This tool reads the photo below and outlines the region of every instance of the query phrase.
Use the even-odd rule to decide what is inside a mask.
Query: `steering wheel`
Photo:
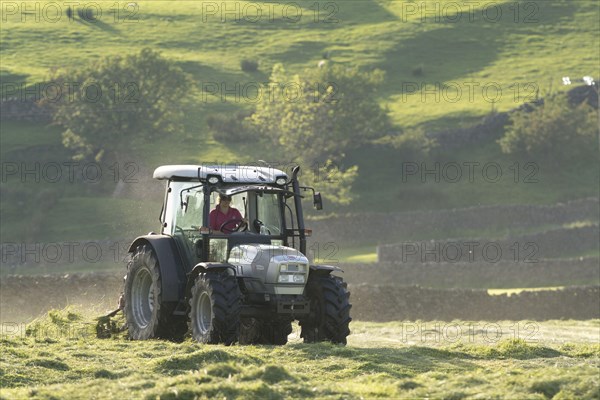
[[[225,233],[231,233],[235,232],[246,231],[248,228],[248,224],[242,219],[236,218],[234,218],[227,221],[226,221],[220,226],[219,230]],[[227,225],[236,223],[237,227],[233,229],[228,228]]]

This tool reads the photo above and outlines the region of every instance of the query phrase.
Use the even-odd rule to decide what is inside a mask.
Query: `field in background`
[[[66,397],[189,398],[322,398],[332,399],[378,397],[408,398],[425,397],[461,399],[472,396],[488,398],[597,398],[600,347],[598,343],[600,321],[548,321],[543,323],[528,321],[500,321],[493,323],[475,321],[370,323],[357,321],[352,322],[348,346],[341,347],[328,344],[304,345],[299,338],[297,326],[285,346],[202,346],[189,340],[179,344],[162,341],[131,342],[119,337],[101,340],[94,337],[93,323],[88,316],[70,310],[52,313],[28,326],[29,337],[22,327],[4,325],[0,345],[1,397],[7,399],[28,397],[44,399]]]
[[[174,60],[199,83],[226,83],[230,85],[267,81],[271,66],[281,61],[291,73],[315,67],[327,52],[333,61],[365,69],[380,68],[387,72],[386,84],[380,92],[380,102],[388,108],[397,127],[421,126],[430,131],[468,126],[494,111],[507,111],[548,92],[565,89],[559,85],[563,76],[579,77],[596,73],[600,56],[595,49],[600,48],[596,4],[588,1],[499,2],[483,1],[477,4],[474,21],[466,14],[456,23],[452,18],[452,6],[441,20],[409,12],[406,2],[364,0],[339,2],[334,24],[323,2],[318,13],[312,1],[299,2],[303,18],[293,24],[278,15],[271,21],[221,21],[221,15],[205,16],[201,1],[176,4],[162,1],[138,2],[137,23],[116,18],[110,2],[98,3],[106,9],[97,23],[72,22],[65,17],[55,23],[28,17],[22,22],[19,15],[8,15],[0,34],[2,41],[1,82],[35,87],[46,80],[51,69],[65,65],[82,66],[101,56],[126,54],[150,46]],[[59,182],[54,184],[9,177],[3,181],[2,241],[50,241],[122,238],[157,229],[156,216],[160,210],[161,186],[151,182],[151,170],[161,164],[212,162],[256,162],[258,158],[287,164],[294,155],[281,155],[252,143],[220,143],[207,131],[206,116],[216,112],[232,113],[253,106],[244,99],[209,95],[200,91],[192,93],[197,103],[187,114],[184,133],[150,142],[132,141],[128,161],[137,165],[136,182],[128,184],[121,194],[112,196],[117,183],[107,168],[100,184]],[[497,143],[493,141],[450,152],[447,162],[499,162],[505,177],[494,184],[478,178],[473,184],[464,178],[458,183],[412,180],[403,182],[401,175],[403,161],[392,148],[368,147],[347,154],[346,165],[358,165],[361,171],[354,189],[357,199],[350,207],[335,207],[327,201],[327,188],[324,184],[325,213],[435,209],[445,209],[486,204],[545,204],[598,195],[598,167],[584,165],[539,166],[535,183],[515,182],[509,169],[516,161],[521,166],[538,160],[508,158],[500,153]],[[69,161],[70,154],[61,146],[60,129],[39,123],[1,120],[0,155],[3,162],[44,163]],[[463,87],[463,97],[456,103],[408,89],[407,83],[442,88],[456,84]],[[470,102],[464,83],[499,84],[503,97],[492,104],[480,91]],[[349,261],[373,260],[373,250],[350,251],[342,257]],[[240,70],[240,61],[251,58],[259,62],[259,71],[253,73]],[[499,4],[503,17],[496,22],[484,17],[483,11]],[[430,1],[419,5],[429,10],[455,3]],[[421,158],[417,163],[434,161]],[[42,38],[53,41],[47,46]],[[303,166],[309,174],[311,166]]]
[[[64,66],[67,59],[74,68],[100,56],[122,55],[145,46],[160,49],[200,82],[248,82],[265,80],[273,64],[283,62],[292,73],[315,66],[328,51],[333,62],[348,63],[363,68],[379,67],[389,74],[381,99],[388,106],[396,122],[405,127],[424,123],[442,128],[487,114],[493,107],[480,93],[471,101],[437,101],[427,106],[422,103],[420,91],[407,96],[406,82],[429,83],[467,82],[498,83],[505,94],[495,104],[495,110],[508,110],[536,93],[524,86],[534,82],[541,92],[556,88],[562,76],[582,77],[596,72],[598,55],[595,49],[599,49],[597,6],[590,1],[546,2],[482,1],[473,6],[473,14],[463,13],[462,18],[456,19],[456,3],[449,1],[425,1],[419,10],[411,12],[406,3],[389,0],[362,0],[334,3],[338,9],[325,8],[330,2],[296,1],[297,22],[284,18],[283,7],[274,10],[271,17],[254,23],[244,19],[244,14],[230,15],[225,23],[220,10],[212,14],[206,11],[206,1],[174,5],[166,1],[139,1],[135,18],[127,19],[131,12],[116,17],[113,3],[101,2],[103,14],[96,24],[69,21],[65,16],[57,22],[37,21],[31,16],[23,22],[20,15],[4,15],[7,20],[2,32],[3,56],[2,74],[5,81],[32,84],[45,81],[50,69]],[[253,59],[259,62],[258,73],[247,73],[239,70],[242,59]],[[421,11],[445,9],[442,15],[421,17]],[[225,107],[218,97],[208,97],[217,109]],[[226,104],[231,108],[250,105],[241,101]],[[236,5],[241,9],[252,2],[241,1]],[[503,13],[501,18],[491,17],[491,11]],[[204,113],[196,113],[194,121],[201,121]],[[49,47],[43,39],[54,41]],[[206,97],[197,92],[199,101]]]

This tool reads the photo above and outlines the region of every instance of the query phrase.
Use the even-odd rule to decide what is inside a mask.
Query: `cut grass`
[[[490,341],[487,330],[491,323],[459,321],[451,323],[421,322],[402,322],[380,323],[352,322],[348,346],[342,347],[326,344],[307,345],[300,342],[297,329],[293,332],[287,346],[221,346],[203,345],[187,340],[180,344],[154,340],[142,342],[128,341],[120,337],[104,340],[93,338],[93,324],[89,319],[71,311],[60,311],[29,325],[29,335],[3,332],[1,343],[2,398],[76,398],[101,396],[108,398],[275,398],[421,398],[506,397],[546,398],[549,394],[565,398],[593,398],[598,389],[597,369],[599,364],[598,321],[551,321],[537,324],[537,335],[529,341],[515,335],[514,326],[533,322],[499,321],[497,325],[508,336]],[[460,340],[452,340],[449,331],[459,325],[478,327]],[[570,331],[569,343],[544,338],[563,331]],[[407,337],[408,327],[415,330]]]

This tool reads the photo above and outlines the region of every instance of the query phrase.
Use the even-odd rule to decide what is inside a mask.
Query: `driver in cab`
[[[211,230],[224,233],[229,234],[238,230],[247,222],[242,216],[238,209],[231,206],[231,197],[221,193],[219,193],[217,205],[210,213],[209,220]]]

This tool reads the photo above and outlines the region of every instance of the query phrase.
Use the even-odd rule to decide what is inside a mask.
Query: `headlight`
[[[307,270],[307,266],[303,264],[281,264],[279,268],[280,268],[280,273],[278,277],[278,283],[291,283],[296,284],[305,283],[306,279],[305,274]]]
[[[280,274],[278,278],[278,283],[296,283],[296,284],[305,282],[305,278],[303,274],[292,274],[289,273],[285,274]]]

